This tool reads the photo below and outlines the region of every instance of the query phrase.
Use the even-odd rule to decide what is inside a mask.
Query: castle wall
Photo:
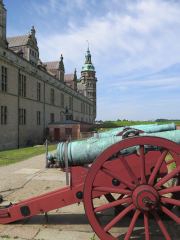
[[[64,114],[66,106],[69,108],[69,96],[72,100],[72,109],[69,109],[73,115],[73,119],[86,122],[94,123],[94,119],[92,114],[81,109],[81,105],[93,108],[93,102],[58,80],[46,72],[41,70],[33,65],[10,50],[0,47],[0,73],[2,76],[2,66],[7,69],[7,91],[4,92],[0,84],[0,113],[2,116],[1,106],[7,107],[7,123],[5,124],[0,123],[0,151],[17,148],[18,146],[21,148],[30,145],[43,143],[45,135],[46,128],[48,128],[51,121],[51,114],[54,113],[54,121],[58,121],[65,120],[65,116]],[[19,75],[20,74],[26,77],[26,96],[22,96],[18,93]],[[18,123],[19,119],[19,109],[25,109],[26,113],[26,120],[24,125]],[[40,92],[40,102],[37,98],[37,83],[41,83]],[[61,93],[64,94],[64,106],[61,108]],[[37,111],[40,112],[40,125],[37,124]],[[51,96],[51,89],[54,89],[54,103],[52,103]],[[64,119],[59,119],[61,114]]]

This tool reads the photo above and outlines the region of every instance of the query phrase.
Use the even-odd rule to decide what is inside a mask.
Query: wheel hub
[[[133,192],[132,197],[133,202],[136,207],[140,210],[146,211],[150,211],[152,210],[158,205],[159,201],[159,195],[156,189],[149,185],[145,184],[137,186]]]

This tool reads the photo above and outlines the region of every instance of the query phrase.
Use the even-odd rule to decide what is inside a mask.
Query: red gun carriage
[[[171,238],[161,219],[161,214],[166,214],[173,220],[180,224],[180,218],[174,214],[171,210],[174,206],[180,206],[180,187],[179,183],[180,177],[180,145],[174,142],[163,138],[148,136],[135,136],[126,138],[112,145],[99,155],[91,166],[86,165],[78,166],[69,166],[70,170],[70,185],[64,188],[36,197],[14,204],[8,206],[0,207],[0,223],[4,224],[66,206],[83,201],[86,214],[92,227],[98,236],[104,240],[113,240],[117,239],[113,232],[113,228],[126,214],[130,215],[132,219],[126,234],[124,240],[129,240],[135,224],[139,216],[144,217],[145,239],[150,240],[149,222],[149,218],[153,217],[157,222],[165,237],[165,239],[170,240]],[[117,209],[118,214],[114,216],[110,222],[104,225],[99,216],[99,213],[111,208]],[[121,151],[133,146],[139,146],[140,150],[126,155],[122,155]],[[166,183],[172,179],[176,179],[176,185],[168,187]],[[172,158],[169,162],[165,160],[167,154],[171,154]],[[101,202],[101,196],[105,196],[107,203]],[[167,167],[174,164],[175,168],[171,171]],[[146,146],[156,146],[156,148],[147,150]]]

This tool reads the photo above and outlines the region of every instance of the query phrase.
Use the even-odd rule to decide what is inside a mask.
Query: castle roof
[[[64,80],[65,82],[72,81],[73,81],[74,77],[74,74],[65,74],[64,76]]]
[[[50,69],[58,69],[59,67],[59,61],[53,61],[51,62],[43,62],[44,66],[45,64],[47,68]]]
[[[9,47],[22,46],[27,44],[28,39],[28,35],[24,35],[22,36],[8,37],[7,40],[9,44]]]

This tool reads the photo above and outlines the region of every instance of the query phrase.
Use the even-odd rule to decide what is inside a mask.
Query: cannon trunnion
[[[176,206],[180,206],[180,156],[180,145],[178,144],[180,139],[180,131],[172,131],[171,137],[166,139],[161,137],[145,135],[130,137],[121,140],[107,146],[103,150],[96,158],[91,165],[85,165],[88,161],[81,162],[81,166],[73,166],[70,160],[70,170],[71,174],[70,181],[70,186],[36,197],[14,204],[4,207],[0,207],[0,223],[7,223],[69,205],[83,201],[86,214],[92,227],[98,236],[103,240],[130,239],[133,229],[138,217],[144,218],[144,224],[145,232],[144,239],[149,240],[150,234],[151,222],[148,218],[153,217],[156,221],[164,235],[165,239],[169,240],[172,239],[161,218],[162,213],[168,215],[171,219],[180,224],[180,218],[171,211]],[[127,215],[131,217],[129,228],[125,234],[118,233],[112,230],[121,224],[121,219]],[[103,221],[102,214],[106,215],[106,211],[114,207],[119,214],[112,216],[107,221]],[[168,184],[171,179],[176,183],[172,187]],[[60,157],[57,150],[57,159],[61,162]],[[69,154],[73,154],[70,148]]]

